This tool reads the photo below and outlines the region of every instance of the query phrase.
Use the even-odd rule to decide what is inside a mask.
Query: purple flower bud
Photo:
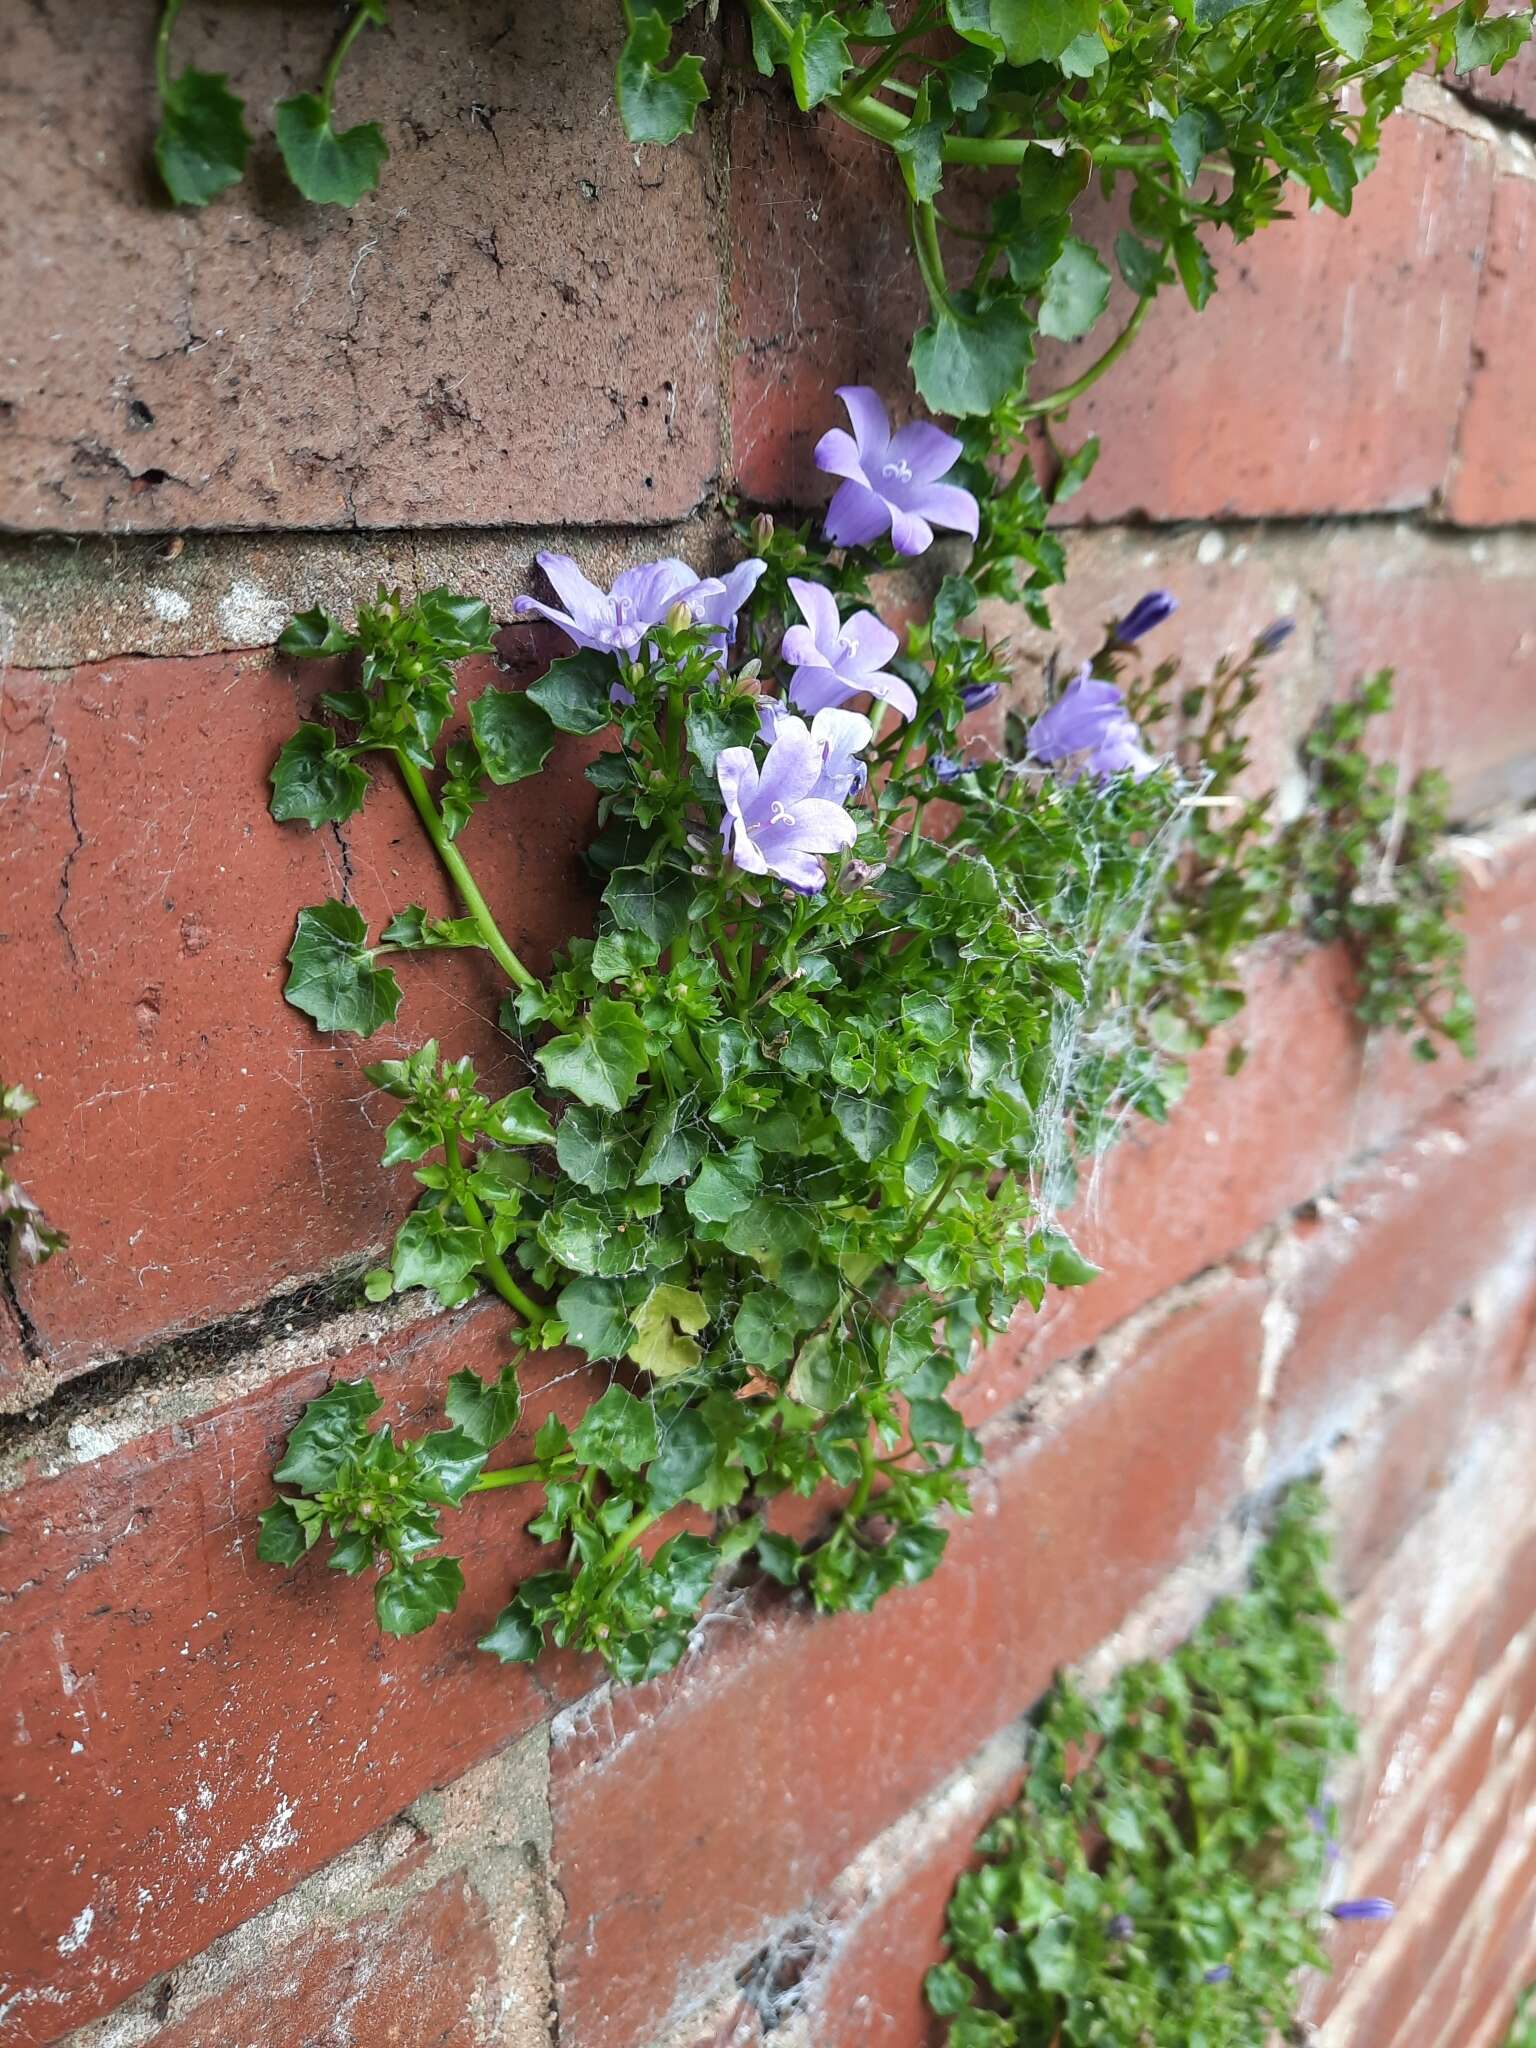
[[[1130,1915],[1122,1912],[1115,1915],[1109,1922],[1107,1931],[1111,1939],[1117,1941],[1127,1941],[1135,1934],[1135,1923]]]
[[[1177,600],[1167,590],[1155,590],[1146,594],[1125,617],[1111,628],[1111,637],[1120,646],[1129,647],[1167,620],[1177,610]]]
[[[953,783],[968,771],[969,763],[943,754],[934,757],[934,773],[936,780],[943,784]]]
[[[1267,657],[1274,654],[1292,635],[1296,629],[1295,619],[1282,617],[1275,620],[1258,635],[1254,643],[1254,654],[1259,657]]]
[[[1328,1913],[1338,1922],[1363,1921],[1383,1921],[1391,1919],[1396,1911],[1392,1901],[1379,1897],[1365,1897],[1358,1899],[1341,1901],[1327,1908]]]
[[[1206,1970],[1203,1974],[1205,1983],[1209,1985],[1216,1985],[1229,1981],[1233,1973],[1230,1965],[1223,1964]]]
[[[1000,694],[1001,686],[998,682],[984,684],[964,684],[959,693],[966,712],[975,712],[994,702]]]

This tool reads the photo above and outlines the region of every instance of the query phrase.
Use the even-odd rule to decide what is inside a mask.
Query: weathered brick
[[[1141,516],[1162,520],[1400,509],[1431,503],[1447,478],[1468,366],[1477,276],[1495,169],[1492,144],[1410,112],[1388,128],[1379,168],[1361,189],[1349,220],[1303,213],[1238,248],[1216,244],[1219,292],[1200,316],[1171,291],[1159,300],[1133,354],[1073,408],[1073,435],[1100,434],[1107,453],[1068,515],[1075,521]],[[825,489],[808,461],[817,436],[836,420],[832,387],[851,378],[877,383],[896,400],[908,389],[904,345],[922,315],[920,287],[889,201],[895,182],[878,146],[839,132],[831,118],[788,136],[776,125],[770,100],[751,94],[735,125],[735,161],[742,191],[732,228],[747,257],[736,266],[737,359],[733,396],[735,473],[749,497],[819,503]],[[1103,333],[1072,350],[1047,345],[1033,383],[1042,392],[1070,380],[1105,346]],[[1108,239],[1119,222],[1112,207],[1087,206],[1082,226],[1091,239]],[[1112,312],[1123,319],[1129,301],[1117,285]],[[1423,319],[1425,303],[1442,309],[1438,321]]]
[[[398,1023],[367,1041],[321,1035],[281,998],[296,911],[329,896],[351,896],[377,931],[389,912],[415,900],[437,915],[456,909],[403,792],[384,769],[364,811],[341,832],[276,825],[266,813],[268,769],[296,720],[296,689],[284,670],[257,658],[225,657],[8,677],[4,708],[7,775],[15,795],[2,845],[8,907],[0,955],[0,1033],[9,1067],[42,1098],[25,1129],[28,1184],[72,1243],[48,1265],[17,1280],[46,1368],[59,1375],[152,1341],[167,1329],[217,1318],[380,1241],[414,1198],[410,1177],[378,1168],[380,1115],[360,1067],[437,1034],[449,1052],[473,1052],[496,1087],[519,1085],[522,1070],[492,1027],[502,981],[485,956],[465,953],[397,963],[406,996]],[[492,796],[464,842],[509,937],[542,970],[551,949],[591,916],[577,865],[594,804],[580,745],[560,747],[544,776]],[[36,1397],[29,1378],[0,1391],[0,1407]],[[465,675],[472,692],[492,673],[487,662]],[[305,672],[299,701],[307,705],[320,680]]]
[[[1256,1390],[1261,1288],[1247,1281],[1227,1286],[1172,1314],[1123,1365],[1049,1424],[1034,1427],[989,1465],[972,1521],[958,1525],[941,1572],[924,1586],[890,1595],[870,1616],[814,1619],[782,1608],[759,1617],[749,1632],[718,1631],[711,1663],[557,1720],[552,1784],[557,1875],[567,1906],[561,2040],[571,2048],[625,2048],[693,1992],[697,1971],[733,1951],[749,1952],[777,1920],[817,1892],[853,1855],[1044,1689],[1053,1668],[1097,1642],[1181,1556],[1207,1535],[1236,1496]],[[744,1854],[739,1815],[754,1813],[754,1841]]]
[[[448,1781],[593,1682],[586,1662],[557,1654],[531,1675],[473,1650],[515,1580],[548,1559],[521,1528],[531,1508],[491,1493],[451,1520],[452,1547],[463,1556],[467,1588],[456,1615],[409,1641],[379,1636],[367,1580],[350,1581],[314,1562],[286,1575],[256,1561],[256,1514],[271,1496],[270,1467],[301,1405],[334,1378],[371,1374],[391,1409],[413,1425],[438,1415],[446,1374],[466,1366],[489,1376],[506,1357],[506,1312],[489,1304],[393,1333],[352,1337],[352,1348],[263,1380],[263,1360],[252,1361],[253,1391],[143,1433],[131,1398],[122,1415],[73,1425],[74,1463],[22,1486],[5,1500],[3,1675],[12,1737],[0,1758],[0,1798],[9,1817],[0,1909],[6,1977],[59,2032],[111,2007],[136,1987],[209,1943],[397,1812],[428,1785]],[[529,1428],[553,1408],[573,1421],[598,1384],[555,1353],[530,1372]],[[89,1940],[70,1939],[85,1914]]]
[[[1372,750],[1399,763],[1405,774],[1436,767],[1451,781],[1456,815],[1466,817],[1536,795],[1536,635],[1531,631],[1529,591],[1536,571],[1536,550],[1525,536],[1501,537],[1471,549],[1436,537],[1398,529],[1387,534],[1342,531],[1328,537],[1319,581],[1323,621],[1333,669],[1331,695],[1343,695],[1362,676],[1388,666],[1395,670],[1396,709],[1372,735]]]
[[[1510,433],[1510,421],[1530,418],[1536,405],[1536,373],[1531,360],[1528,284],[1536,254],[1536,175],[1504,175],[1496,180],[1488,245],[1474,327],[1472,367],[1446,506],[1449,516],[1459,524],[1485,527],[1536,518],[1536,456],[1525,433]]]
[[[150,48],[134,9],[8,11],[0,37],[0,70],[29,87],[10,122],[18,143],[0,242],[0,301],[28,308],[0,366],[0,525],[23,531],[162,531],[222,527],[356,527],[659,520],[688,512],[717,473],[716,280],[707,136],[637,157],[613,109],[612,71],[623,24],[601,0],[529,12],[513,45],[492,0],[418,0],[392,10],[389,34],[366,36],[341,78],[339,117],[379,119],[392,148],[377,191],[346,210],[309,206],[287,185],[269,140],[258,141],[247,180],[201,213],[168,209],[147,168],[154,113]],[[262,130],[272,101],[319,76],[334,28],[330,18],[305,10],[189,16],[177,28],[173,61],[229,74]]]
[[[465,1879],[451,1877],[395,1910],[382,1909],[338,1929],[323,1928],[294,1940],[267,1959],[259,1974],[171,2022],[152,2037],[151,2048],[293,2048],[300,2042],[319,2048],[348,2048],[355,2042],[378,2048],[499,2048],[503,2040],[496,1949],[485,1906]]]
[[[1304,1461],[1361,1412],[1377,1382],[1392,1375],[1426,1331],[1470,1296],[1479,1279],[1517,1251],[1528,1257],[1536,1236],[1536,1163],[1524,1126],[1536,1107],[1536,1079],[1518,1088],[1484,1087],[1367,1167],[1336,1182],[1318,1218],[1298,1225],[1299,1267],[1287,1292],[1287,1310],[1296,1327],[1277,1377],[1271,1457],[1282,1470]],[[1454,1443],[1453,1416],[1444,1417],[1445,1450]]]

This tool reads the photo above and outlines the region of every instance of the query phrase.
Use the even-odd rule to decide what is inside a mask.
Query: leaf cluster
[[[24,1084],[5,1084],[0,1080],[0,1122],[11,1126],[10,1133],[0,1137],[0,1234],[4,1235],[11,1264],[43,1264],[69,1242],[65,1233],[50,1226],[34,1198],[12,1176],[7,1165],[22,1150],[18,1127],[22,1119],[38,1106],[38,1099]]]
[[[350,629],[319,610],[295,619],[280,643],[292,655],[347,656],[357,677],[321,700],[343,727],[303,725],[273,770],[275,815],[312,824],[350,816],[369,789],[363,756],[392,758],[467,913],[440,919],[407,905],[371,941],[360,911],[337,901],[301,911],[286,994],[322,1027],[368,1033],[398,1012],[403,993],[383,955],[480,945],[509,975],[501,1020],[519,1085],[501,1094],[432,1042],[366,1072],[395,1102],[382,1163],[411,1169],[422,1194],[366,1288],[373,1299],[422,1287],[450,1307],[488,1286],[514,1309],[519,1349],[574,1345],[613,1382],[577,1425],[546,1418],[530,1466],[470,1480],[543,1489],[530,1531],[556,1554],[514,1597],[486,1644],[503,1657],[532,1657],[545,1642],[599,1652],[625,1678],[651,1674],[680,1657],[716,1577],[743,1563],[828,1610],[859,1609],[936,1568],[980,1450],[952,1396],[975,1348],[1025,1307],[1095,1276],[1056,1220],[1081,1170],[1137,1114],[1164,1120],[1187,1083],[1189,1053],[1242,1006],[1235,963],[1252,940],[1305,914],[1329,933],[1383,817],[1375,770],[1360,770],[1311,836],[1235,793],[1249,764],[1243,726],[1272,635],[1181,694],[1168,667],[1128,688],[1128,702],[1167,746],[1167,765],[1141,779],[1045,771],[1015,724],[989,759],[967,753],[963,721],[1011,678],[1006,650],[975,629],[978,583],[949,575],[895,659],[918,710],[871,743],[868,786],[850,805],[858,837],[812,896],[743,871],[725,856],[717,763],[723,748],[753,743],[787,617],[789,577],[815,576],[848,615],[868,599],[861,563],[761,518],[751,528],[765,567],[728,651],[719,629],[668,618],[631,653],[573,655],[525,691],[484,690],[456,726],[453,663],[490,642],[485,608],[447,592],[381,594]],[[460,849],[486,785],[534,772],[559,731],[586,736],[611,723],[613,742],[586,770],[599,801],[588,861],[599,896],[595,933],[572,940],[540,981],[508,950]],[[1340,788],[1379,691],[1308,747]],[[373,1409],[350,1415],[356,1470],[409,1454],[370,1426]],[[774,1504],[784,1498],[840,1500],[801,1541]],[[1421,805],[1397,855],[1429,859],[1435,816]],[[640,1542],[658,1518],[686,1506],[695,1525],[652,1550]],[[349,1544],[345,1557],[417,1571],[420,1556]],[[1133,658],[1109,627],[1094,666],[1112,676]],[[1417,869],[1396,883],[1397,899],[1419,902]]]
[[[1299,200],[1344,214],[1378,154],[1381,128],[1420,67],[1499,68],[1530,37],[1532,11],[1491,14],[1487,0],[1464,0],[1438,11],[1421,0],[1079,0],[918,0],[897,28],[884,6],[861,0],[747,0],[757,69],[785,74],[801,111],[822,107],[893,150],[907,190],[914,256],[931,310],[911,347],[916,388],[933,411],[989,421],[994,446],[1023,420],[1057,409],[1119,355],[1118,339],[1079,383],[1039,399],[1028,394],[1039,340],[1080,341],[1105,317],[1115,274],[1072,226],[1083,195],[1128,187],[1128,224],[1114,244],[1115,271],[1134,300],[1128,340],[1153,295],[1170,285],[1200,310],[1216,287],[1211,243],[1223,231],[1241,242]],[[619,63],[618,102],[632,140],[668,142],[689,129],[705,89],[696,57],[668,61],[672,28],[690,11],[686,0],[651,6],[624,0],[628,38]],[[964,213],[988,206],[985,231],[944,219],[936,205],[958,187]],[[964,282],[950,273],[965,255]]]
[[[958,1882],[947,1915],[947,1958],[927,1974],[926,1992],[951,2048],[1099,2048],[1136,2042],[1146,2048],[1250,2048],[1290,2027],[1300,1971],[1327,1967],[1318,1932],[1330,1858],[1329,1775],[1354,1746],[1354,1727],[1331,1693],[1334,1653],[1326,1626],[1336,1611],[1324,1584],[1319,1494],[1305,1486],[1289,1495],[1245,1593],[1218,1603],[1191,1640],[1166,1660],[1131,1667],[1096,1701],[1061,1678],[1035,1714],[1027,1779],[1018,1804],[984,1831],[975,1864]]]
[[[246,126],[244,102],[229,89],[227,76],[188,66],[172,77],[169,62],[170,39],[183,0],[163,0],[155,57],[161,120],[153,143],[156,166],[172,204],[205,206],[244,175],[253,137]],[[376,186],[389,149],[378,123],[366,121],[339,131],[333,125],[334,90],[343,60],[363,26],[387,26],[386,0],[357,0],[315,91],[296,93],[277,102],[272,111],[273,133],[287,174],[304,199],[348,208]]]

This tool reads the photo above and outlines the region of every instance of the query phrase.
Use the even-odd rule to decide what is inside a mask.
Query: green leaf
[[[1072,341],[1086,334],[1106,310],[1112,278],[1106,266],[1087,244],[1071,237],[1047,276],[1039,313],[1040,332],[1059,341]]]
[[[741,1146],[725,1158],[707,1160],[696,1178],[684,1191],[684,1204],[697,1222],[728,1223],[750,1205],[760,1177],[760,1168],[756,1151],[750,1146]]]
[[[1172,280],[1164,249],[1150,247],[1129,231],[1123,231],[1116,237],[1115,250],[1118,265],[1125,282],[1138,297],[1150,296],[1162,284]]]
[[[1178,274],[1191,304],[1197,310],[1203,310],[1215,288],[1215,272],[1210,258],[1194,229],[1180,228],[1173,238],[1173,253]]]
[[[312,202],[349,207],[378,184],[380,170],[389,153],[382,131],[376,123],[364,122],[338,134],[332,128],[328,108],[316,94],[301,93],[277,102],[273,111],[274,132],[288,173],[301,194]]]
[[[746,1293],[733,1323],[733,1333],[738,1351],[745,1363],[775,1373],[793,1357],[795,1336],[802,1324],[791,1298],[775,1287],[765,1287]]]
[[[627,1389],[615,1383],[587,1411],[571,1436],[572,1447],[580,1461],[597,1466],[611,1477],[638,1473],[656,1454],[658,1447],[656,1417],[650,1402],[638,1399]]]
[[[1248,9],[1261,4],[1261,0],[1195,0],[1194,19],[1197,27],[1209,27],[1218,25],[1234,13]]]
[[[631,142],[669,144],[692,129],[696,110],[708,97],[700,58],[688,53],[667,66],[672,41],[666,22],[654,12],[635,16],[617,65],[616,82],[618,105],[625,130]]]
[[[322,1031],[350,1031],[366,1038],[396,1016],[403,995],[391,971],[374,967],[364,919],[354,907],[332,900],[325,904],[300,910],[294,942],[289,950],[290,972],[285,989],[286,1001],[312,1018]]]
[[[839,93],[851,62],[846,32],[835,14],[806,12],[797,20],[788,45],[787,64],[797,105],[805,113]]]
[[[635,1335],[627,1355],[653,1377],[664,1380],[695,1369],[703,1355],[693,1337],[707,1326],[709,1316],[705,1303],[698,1293],[664,1282],[655,1287],[633,1315]]]
[[[1002,39],[1009,62],[1018,65],[1059,59],[1080,37],[1091,35],[1099,28],[1100,0],[991,0],[991,22],[996,34]]]
[[[962,418],[987,413],[1021,388],[1033,355],[1032,327],[1020,303],[1010,296],[996,299],[978,312],[969,294],[953,294],[953,311],[942,311],[914,339],[909,359],[921,394],[930,409]]]
[[[556,1136],[556,1155],[562,1170],[570,1179],[593,1192],[602,1193],[628,1185],[633,1176],[633,1147],[627,1143],[623,1129],[602,1112],[573,1104],[562,1117]]]
[[[645,1028],[634,1005],[602,996],[594,1001],[573,1031],[557,1036],[536,1054],[551,1087],[563,1089],[588,1106],[620,1111],[633,1096],[648,1062]]]
[[[1371,12],[1364,0],[1319,0],[1317,11],[1318,19],[1329,38],[1346,56],[1357,62],[1364,58],[1372,26]]]
[[[450,1303],[465,1298],[464,1288],[485,1253],[480,1232],[466,1225],[456,1226],[448,1222],[442,1209],[418,1207],[407,1217],[396,1236],[391,1256],[396,1291],[417,1287],[429,1288]]]
[[[832,1098],[832,1113],[850,1146],[861,1161],[869,1163],[886,1151],[894,1140],[901,1125],[896,1112],[870,1098],[841,1093]]]
[[[393,917],[380,934],[380,943],[406,950],[484,948],[485,941],[474,918],[430,918],[420,905],[410,905]]]
[[[543,1629],[515,1600],[500,1612],[489,1632],[478,1640],[477,1647],[493,1654],[504,1664],[514,1662],[533,1663],[543,1650]]]
[[[463,1590],[463,1574],[459,1561],[449,1556],[406,1564],[396,1563],[375,1587],[375,1608],[379,1627],[386,1633],[403,1636],[419,1633],[441,1614],[453,1611]]]
[[[321,607],[317,606],[293,617],[278,639],[275,651],[287,658],[315,658],[333,656],[350,651],[360,645],[357,637]]]
[[[611,692],[619,674],[614,657],[584,649],[572,656],[553,662],[545,674],[530,685],[525,693],[560,731],[584,736],[598,733],[613,722]]]
[[[526,1087],[497,1100],[486,1113],[484,1125],[487,1134],[503,1145],[516,1146],[554,1143],[555,1132],[547,1113],[536,1100],[531,1089]]]
[[[615,931],[602,934],[595,942],[590,964],[593,979],[601,983],[625,978],[657,963],[660,949],[655,941],[640,931]]]
[[[571,1342],[580,1347],[591,1360],[615,1359],[625,1354],[633,1331],[626,1315],[622,1290],[617,1280],[584,1276],[570,1282],[559,1295],[556,1307]]]
[[[270,774],[273,790],[270,812],[278,822],[303,821],[313,829],[324,823],[341,823],[361,809],[370,783],[368,773],[335,746],[335,736],[327,727],[305,722],[285,744]]]
[[[483,601],[442,586],[436,586],[420,595],[412,608],[436,654],[451,661],[474,654],[491,652],[493,647],[492,621],[489,606]]]
[[[652,1511],[665,1511],[701,1486],[713,1469],[718,1454],[715,1437],[699,1408],[688,1408],[666,1418],[660,1433],[659,1451],[647,1470],[647,1507]]]
[[[1100,35],[1094,33],[1077,36],[1061,54],[1058,61],[1063,74],[1069,77],[1088,77],[1108,62],[1109,52]]]
[[[651,1127],[635,1170],[636,1186],[668,1186],[692,1174],[702,1154],[705,1138],[697,1124],[687,1121],[688,1113],[682,1104],[672,1103]]]
[[[516,1367],[508,1364],[493,1383],[482,1382],[475,1372],[465,1369],[451,1375],[445,1399],[445,1413],[465,1438],[487,1452],[512,1431],[520,1414],[521,1398]]]
[[[173,81],[161,101],[161,122],[154,143],[155,159],[168,194],[175,204],[205,205],[243,175],[251,140],[243,119],[243,102],[228,91],[226,75],[205,73],[189,66]]]
[[[1511,14],[1491,19],[1481,18],[1478,10],[1471,4],[1464,4],[1456,21],[1454,39],[1456,70],[1462,74],[1485,67],[1495,74],[1522,49],[1532,34],[1532,21],[1528,14]]]
[[[321,1532],[322,1519],[311,1503],[306,1503],[312,1511],[307,1515],[301,1515],[297,1503],[285,1497],[278,1497],[259,1516],[260,1533],[257,1544],[257,1555],[262,1561],[285,1567],[293,1565],[312,1547]]]
[[[428,1434],[415,1445],[417,1485],[422,1496],[437,1503],[457,1506],[484,1465],[488,1447],[458,1428]]]
[[[800,1352],[789,1382],[789,1390],[793,1398],[824,1414],[831,1414],[849,1401],[863,1380],[863,1365],[856,1349],[835,1333],[821,1333],[809,1339]]]
[[[470,707],[471,728],[487,775],[497,786],[506,786],[539,772],[548,758],[554,745],[554,731],[548,715],[530,693],[505,691],[493,688],[485,691]]]
[[[619,927],[645,935],[660,949],[672,943],[686,928],[692,889],[685,877],[653,873],[636,865],[617,868],[604,889],[603,900]]]
[[[307,1405],[289,1436],[284,1457],[273,1473],[276,1481],[312,1494],[330,1488],[348,1460],[366,1445],[368,1420],[383,1405],[371,1381],[339,1382]]]

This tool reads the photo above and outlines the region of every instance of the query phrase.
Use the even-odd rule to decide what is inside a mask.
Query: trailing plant
[[[9,1134],[0,1137],[0,1229],[5,1235],[9,1264],[43,1264],[69,1242],[65,1234],[49,1225],[37,1203],[9,1173],[8,1163],[21,1152],[20,1121],[38,1106],[38,1099],[25,1085],[0,1083],[0,1122],[11,1126]]]
[[[1144,2048],[1251,2048],[1291,2027],[1299,1972],[1328,1965],[1319,1934],[1327,1919],[1385,1919],[1393,1909],[1382,1899],[1324,1905],[1335,1847],[1327,1782],[1356,1739],[1352,1722],[1331,1694],[1334,1653],[1326,1626],[1337,1611],[1324,1585],[1319,1494],[1306,1486],[1289,1495],[1243,1594],[1218,1602],[1191,1640],[1165,1660],[1132,1666],[1097,1700],[1062,1677],[1035,1714],[1025,1786],[1017,1804],[982,1833],[976,1864],[959,1879],[947,1914],[947,1958],[927,1973],[926,1992],[951,2048],[1085,2048],[1134,2043]]]
[[[284,747],[272,773],[275,817],[341,825],[365,803],[376,762],[398,774],[458,894],[463,914],[441,920],[407,904],[372,939],[357,908],[335,900],[300,912],[286,995],[322,1029],[370,1034],[401,1009],[400,961],[441,948],[479,948],[505,977],[510,1093],[431,1043],[366,1071],[396,1105],[383,1163],[412,1170],[423,1194],[366,1289],[375,1301],[421,1287],[450,1307],[488,1288],[511,1310],[514,1359],[493,1387],[456,1373],[442,1429],[408,1442],[373,1426],[380,1400],[367,1382],[335,1387],[304,1413],[276,1475],[285,1492],[263,1516],[262,1555],[290,1565],[328,1533],[338,1569],[376,1569],[380,1624],[407,1633],[455,1604],[459,1567],[435,1555],[443,1513],[477,1491],[534,1488],[551,1567],[517,1587],[483,1647],[525,1661],[550,1642],[598,1652],[626,1680],[675,1663],[722,1568],[744,1560],[827,1610],[859,1609],[936,1568],[979,1447],[949,1395],[979,1339],[1093,1273],[1057,1219],[1079,1178],[1132,1112],[1165,1118],[1186,1082],[1186,1053],[1240,1008],[1237,951],[1258,934],[1310,916],[1328,878],[1320,843],[1271,825],[1264,801],[1226,804],[1248,760],[1240,721],[1280,627],[1174,705],[1169,667],[1135,688],[1115,681],[1173,602],[1159,592],[1108,629],[1101,649],[988,755],[961,731],[1011,680],[1006,650],[975,627],[979,588],[1001,559],[985,538],[902,643],[872,610],[867,575],[890,550],[825,544],[761,517],[741,531],[760,551],[717,578],[662,560],[596,590],[564,555],[540,558],[558,602],[517,601],[560,624],[577,649],[524,691],[485,688],[454,732],[454,663],[493,645],[488,608],[451,592],[381,593],[349,626],[318,609],[294,619],[279,645],[291,657],[346,657],[353,671]],[[611,730],[614,744],[589,766],[599,813],[587,860],[602,893],[595,936],[574,938],[541,980],[511,947],[462,850],[492,791],[538,773],[560,734]],[[873,392],[846,394],[866,439],[884,430],[889,497],[829,517],[885,518],[915,547],[941,522],[970,529],[976,501],[943,478],[959,445],[929,425],[890,437]],[[613,1381],[574,1424],[545,1417],[525,1464],[488,1462],[517,1422],[521,1356],[568,1344]],[[773,1504],[833,1488],[845,1498],[818,1540],[796,1541]],[[654,1526],[685,1501],[713,1522],[655,1543]]]
[[[1521,1999],[1512,2030],[1505,2048],[1536,2048],[1536,1991],[1527,1990]]]
[[[229,89],[227,76],[187,66],[173,76],[170,57],[172,36],[184,0],[163,0],[155,48],[155,71],[161,118],[154,142],[155,163],[168,196],[175,204],[205,205],[243,177],[252,138],[246,126],[244,102]],[[386,0],[355,0],[313,92],[298,92],[274,104],[273,131],[287,173],[302,196],[312,201],[350,206],[376,185],[389,149],[379,126],[370,120],[337,132],[332,121],[335,87],[344,60],[364,26],[387,26]]]

